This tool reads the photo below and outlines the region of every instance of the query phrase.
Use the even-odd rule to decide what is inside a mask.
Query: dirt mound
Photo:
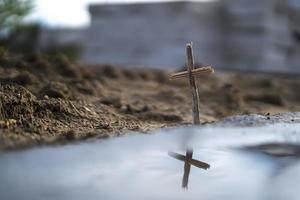
[[[34,145],[79,140],[94,137],[104,137],[120,135],[128,130],[146,131],[150,129],[168,126],[175,126],[192,122],[190,93],[187,80],[169,81],[167,72],[159,70],[135,69],[123,68],[107,64],[90,66],[73,63],[63,56],[52,57],[38,54],[25,56],[1,52],[0,57],[0,149],[14,148]],[[269,113],[273,114],[288,111],[297,111],[300,107],[300,101],[298,90],[300,83],[299,79],[288,77],[277,77],[273,75],[253,75],[237,73],[223,73],[202,77],[198,84],[200,97],[200,105],[201,119],[203,123],[212,122],[227,116],[237,114],[256,113],[260,114]]]
[[[51,98],[72,99],[72,95],[67,85],[63,83],[59,82],[50,82],[50,83],[46,85],[46,86],[42,88],[40,92],[42,95],[43,96],[47,96]]]
[[[23,118],[28,118],[32,116],[34,111],[33,107],[36,99],[36,97],[24,87],[17,85],[0,85],[0,89],[1,111],[1,119],[13,119],[20,120]]]

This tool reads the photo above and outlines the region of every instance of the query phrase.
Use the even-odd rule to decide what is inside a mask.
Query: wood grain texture
[[[193,124],[196,125],[200,124],[199,109],[199,96],[196,82],[195,78],[192,73],[192,72],[194,68],[194,61],[193,54],[192,43],[188,43],[186,48],[187,56],[188,73],[189,79],[189,84],[192,95],[192,102],[193,120]]]
[[[192,74],[194,77],[198,77],[198,76],[210,74],[214,73],[214,69],[210,66],[206,66],[208,67],[204,67],[196,68],[192,70]],[[182,71],[184,72],[180,72],[174,73],[169,75],[169,79],[171,80],[183,78],[188,78],[189,76],[189,75],[188,71]]]

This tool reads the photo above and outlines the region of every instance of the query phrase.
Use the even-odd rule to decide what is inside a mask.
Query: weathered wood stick
[[[191,159],[187,162],[190,162],[188,163],[196,167],[201,168],[206,170],[210,168],[210,165],[209,164],[198,160],[192,159]]]
[[[211,74],[214,73],[214,69],[210,66],[206,67],[197,68],[192,70],[192,75],[195,77],[203,75]],[[183,71],[185,72],[172,73],[174,74],[169,75],[169,79],[172,80],[181,78],[185,78],[188,77],[188,71]]]
[[[197,86],[195,79],[195,78],[192,74],[193,68],[194,70],[194,60],[193,56],[192,43],[188,43],[186,49],[187,54],[187,58],[188,72],[190,89],[192,94],[192,102],[193,118],[193,122],[195,125],[200,124],[199,109],[199,96]]]
[[[188,161],[192,159],[193,153],[193,151],[187,151],[186,153],[185,160],[184,169],[184,173],[182,181],[182,186],[183,188],[187,188],[188,187],[188,183],[189,177],[191,166]]]
[[[198,78],[201,76],[208,75],[212,73],[210,72],[206,71],[208,72],[195,73],[191,74],[195,77]],[[187,78],[188,77],[188,73],[187,75],[181,75],[174,77],[170,78],[170,80],[176,80],[174,79],[178,80],[177,79]]]
[[[207,163],[197,160],[191,158],[191,160],[190,158],[187,162],[192,165],[196,167],[201,168],[206,170],[210,168],[210,165]],[[186,158],[186,156],[173,152],[168,152],[169,156],[170,156],[181,161],[185,162]]]
[[[172,157],[181,161],[185,161],[185,156],[174,152],[168,152],[168,155]]]

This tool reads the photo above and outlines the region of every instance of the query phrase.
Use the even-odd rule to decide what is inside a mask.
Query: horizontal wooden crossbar
[[[168,152],[169,156],[170,156],[177,159],[192,165],[196,167],[201,168],[206,170],[210,168],[210,165],[204,162],[198,160],[192,159],[190,159],[186,160],[186,156],[176,153],[172,152]]]
[[[197,68],[192,70],[192,75],[195,77],[203,75],[210,74],[214,73],[214,69],[210,66],[206,66],[208,67],[203,67]],[[183,71],[185,72],[180,72],[174,73],[169,75],[169,79],[171,80],[183,78],[187,78],[188,76],[188,71]]]

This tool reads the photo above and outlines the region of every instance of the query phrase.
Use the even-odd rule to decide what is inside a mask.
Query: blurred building
[[[206,2],[190,2],[186,1],[178,2],[123,4],[108,4],[90,5],[89,10],[92,22],[88,28],[79,30],[45,30],[42,36],[42,46],[50,44],[79,43],[82,48],[82,54],[81,61],[89,63],[110,63],[134,66],[167,67],[177,67],[185,64],[185,44],[190,41],[194,42],[196,62],[212,64],[217,67],[232,68],[255,70],[259,69],[284,71],[297,68],[300,72],[300,8],[296,6],[299,1],[295,0],[291,3],[284,0],[222,0]]]
[[[289,4],[289,1],[281,0],[230,0],[228,1],[222,1],[223,17],[222,23],[224,28],[223,48],[223,63],[227,66],[235,68],[260,69],[286,70],[289,68],[297,68],[300,72],[300,45],[299,38],[294,36],[299,32],[299,24],[294,22],[297,22],[296,17],[300,10],[291,6],[294,4]]]

